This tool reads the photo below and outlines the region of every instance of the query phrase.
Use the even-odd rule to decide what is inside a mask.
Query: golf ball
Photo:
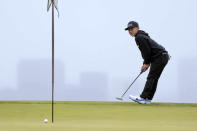
[[[48,119],[44,119],[44,123],[48,123]]]

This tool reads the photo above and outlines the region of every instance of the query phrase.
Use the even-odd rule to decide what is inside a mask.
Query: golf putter
[[[140,73],[130,85],[127,89],[122,95],[121,97],[116,97],[117,100],[123,101],[123,98],[124,96],[130,88],[138,78],[143,72],[142,70]]]

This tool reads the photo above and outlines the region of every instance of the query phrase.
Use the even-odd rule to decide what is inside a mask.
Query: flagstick
[[[54,121],[54,0],[52,0],[52,124]]]

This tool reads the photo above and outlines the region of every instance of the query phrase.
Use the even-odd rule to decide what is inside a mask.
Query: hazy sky
[[[196,42],[197,26],[196,7],[197,1],[193,0],[137,0],[75,0],[59,0],[59,4],[60,18],[58,19],[56,13],[55,26],[55,57],[56,61],[55,68],[56,71],[55,76],[55,96],[57,100],[98,100],[115,101],[114,97],[119,96],[139,73],[143,60],[133,38],[130,37],[124,30],[129,20],[134,20],[138,22],[142,30],[147,31],[153,39],[166,48],[172,57],[161,77],[159,81],[158,88],[154,101],[175,102],[197,102],[197,93],[196,69],[197,65],[197,46]],[[1,0],[0,15],[0,42],[1,46],[0,51],[0,100],[49,100],[51,88],[51,11],[47,13],[46,8],[47,4],[47,0]],[[148,72],[145,72],[138,80],[126,96],[126,100],[128,100],[128,94],[139,95],[144,86]]]

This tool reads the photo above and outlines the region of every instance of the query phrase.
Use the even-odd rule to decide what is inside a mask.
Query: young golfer
[[[129,98],[134,101],[140,104],[150,104],[156,91],[157,87],[158,81],[163,70],[168,62],[169,58],[170,58],[167,51],[166,51],[164,47],[160,45],[149,36],[148,33],[145,32],[139,29],[139,27],[138,23],[134,21],[130,21],[125,29],[132,37],[135,37],[135,40],[138,47],[141,52],[142,57],[144,60],[143,64],[141,68],[141,71],[144,72],[150,67],[150,69],[145,86],[143,91],[141,95],[139,96],[134,96],[130,95]]]

